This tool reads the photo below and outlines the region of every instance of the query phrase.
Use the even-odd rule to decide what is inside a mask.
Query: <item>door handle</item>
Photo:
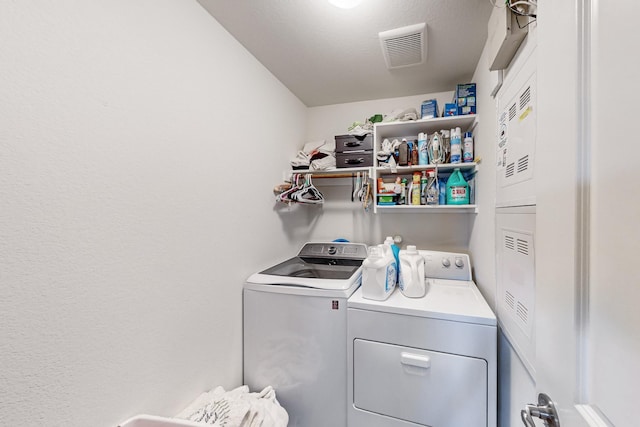
[[[560,427],[560,423],[555,405],[548,395],[541,393],[538,396],[538,405],[530,404],[525,405],[525,409],[521,410],[521,418],[525,427],[536,427],[532,417],[536,417],[543,420],[545,427]]]
[[[401,364],[426,369],[430,368],[431,364],[430,357],[425,355],[414,354],[405,352],[401,352]]]

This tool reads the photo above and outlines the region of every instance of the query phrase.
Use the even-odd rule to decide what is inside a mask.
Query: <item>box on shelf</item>
[[[456,116],[458,113],[457,104],[455,103],[446,103],[444,107],[443,116],[443,117]]]
[[[468,83],[466,84],[458,84],[457,86],[455,95],[457,107],[457,115],[476,114],[476,83]]]
[[[336,153],[338,153],[359,150],[373,150],[373,138],[372,134],[367,134],[362,136],[356,135],[339,135],[335,136],[336,148]]]
[[[426,100],[422,102],[421,109],[421,119],[426,119],[439,117],[439,113],[437,101],[436,99],[429,99],[431,100]]]
[[[362,167],[368,167],[373,166],[373,138],[372,134],[360,135],[339,135],[335,136],[336,148],[336,168]]]

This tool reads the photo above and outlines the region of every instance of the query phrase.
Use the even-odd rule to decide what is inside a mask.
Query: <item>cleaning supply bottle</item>
[[[418,138],[418,165],[427,165],[429,162],[428,158],[427,143],[427,135],[424,133],[419,133]]]
[[[416,171],[413,175],[413,179],[411,189],[412,187],[411,201],[411,205],[420,205],[420,195],[421,197],[420,188],[420,173]]]
[[[437,183],[435,176],[435,171],[429,169],[428,174],[426,189],[425,204],[428,205],[438,205],[439,200],[439,196],[438,192]]]
[[[446,190],[446,201],[447,205],[460,205],[469,204],[469,186],[467,182],[464,178],[459,168],[456,168],[447,181]]]
[[[408,145],[407,140],[403,138],[399,146],[399,154],[398,165],[401,166],[407,166],[408,162],[409,153],[408,150]]]
[[[451,145],[450,140],[451,136],[449,130],[441,130],[442,134],[441,141],[443,153],[443,159],[444,157],[443,163],[450,163],[451,149]]]
[[[424,258],[420,255],[415,246],[408,245],[406,251],[400,251],[400,278],[399,287],[404,296],[411,298],[421,298],[426,294],[425,273],[425,267]]]
[[[451,146],[451,155],[450,162],[455,164],[461,162],[462,151],[461,140],[461,131],[459,127],[451,130],[451,138],[450,142]]]
[[[367,258],[363,261],[362,280],[362,294],[364,298],[383,301],[389,297],[395,288],[397,275],[396,261],[390,249],[386,250],[384,245],[369,246]]]
[[[411,157],[411,164],[414,165],[419,165],[419,161],[418,140],[415,140],[412,146]]]
[[[446,205],[446,182],[443,178],[439,178],[437,182],[438,190],[438,204],[441,205]]]
[[[420,180],[420,196],[421,194],[420,203],[421,205],[425,205],[427,204],[426,197],[426,192],[428,180],[426,175],[426,171],[423,171]]]
[[[465,132],[464,136],[463,147],[463,162],[473,162],[474,158],[474,154],[473,139],[471,132]]]
[[[406,191],[407,179],[402,177],[401,182],[401,191],[398,200],[398,205],[402,205],[406,204]]]
[[[388,250],[390,250],[393,255],[396,264],[395,269],[396,267],[396,273],[398,273],[400,264],[399,257],[400,248],[395,244],[395,241],[393,237],[389,236],[387,236],[384,241],[383,244]],[[396,279],[396,284],[397,282],[397,277]]]

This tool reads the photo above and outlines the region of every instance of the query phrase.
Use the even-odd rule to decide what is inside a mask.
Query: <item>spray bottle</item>
[[[451,163],[455,164],[461,162],[462,153],[461,138],[461,131],[459,127],[451,130]]]
[[[436,178],[435,177],[435,172],[432,170],[428,170],[428,180],[426,188],[426,205],[438,205],[439,197]]]
[[[465,132],[464,136],[463,149],[463,162],[473,162],[474,158],[474,150],[472,132]]]
[[[419,154],[418,163],[420,165],[426,165],[429,163],[427,147],[427,135],[424,133],[419,133],[418,138],[418,156]]]

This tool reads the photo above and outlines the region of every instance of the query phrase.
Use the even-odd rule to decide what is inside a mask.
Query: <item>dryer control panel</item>
[[[429,278],[455,280],[468,281],[472,281],[472,272],[470,260],[468,254],[445,252],[426,250],[419,250],[420,255],[425,259],[425,277]]]

